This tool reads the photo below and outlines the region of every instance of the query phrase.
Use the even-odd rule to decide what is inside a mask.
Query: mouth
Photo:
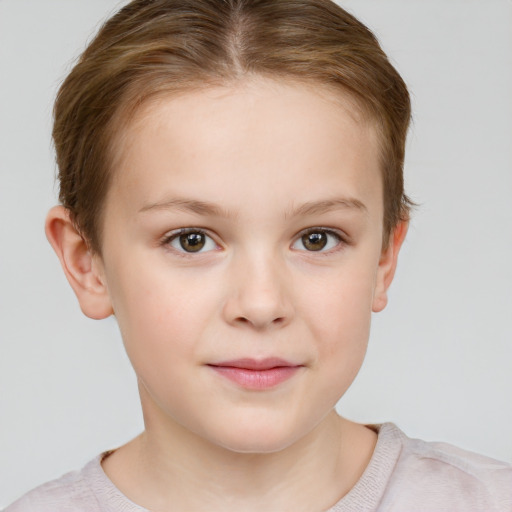
[[[264,390],[273,388],[293,377],[304,366],[299,364],[292,363],[279,358],[268,358],[260,360],[247,358],[206,365],[219,375],[233,382],[244,389],[253,390]]]

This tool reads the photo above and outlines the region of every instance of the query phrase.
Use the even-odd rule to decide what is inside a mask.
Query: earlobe
[[[399,252],[408,230],[408,221],[401,221],[396,227],[391,234],[389,244],[382,252],[377,273],[376,283],[372,307],[373,312],[380,312],[386,307],[388,298],[387,293],[389,287],[393,279],[397,264]]]
[[[67,209],[61,206],[56,206],[50,210],[46,218],[45,229],[47,238],[58,256],[65,274],[78,299],[82,312],[87,316],[94,319],[102,319],[110,316],[113,312],[105,280],[101,259],[91,251],[71,220]]]

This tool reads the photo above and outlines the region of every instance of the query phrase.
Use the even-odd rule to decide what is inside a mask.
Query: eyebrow
[[[297,208],[285,214],[285,218],[327,213],[334,210],[346,209],[358,211],[363,213],[367,213],[367,207],[360,200],[353,198],[337,198],[333,199],[307,202]]]
[[[203,201],[193,199],[181,198],[175,198],[167,200],[161,202],[153,203],[144,206],[138,211],[141,213],[149,211],[168,210],[182,210],[182,211],[195,213],[199,215],[208,215],[224,217],[235,217],[232,213],[215,204]]]
[[[237,216],[235,214],[213,203],[193,199],[183,198],[175,198],[164,201],[153,203],[144,206],[138,211],[141,213],[149,211],[170,210],[179,210],[205,216],[214,216],[230,218]],[[367,207],[360,200],[353,198],[336,198],[325,200],[307,202],[292,210],[285,213],[285,219],[293,217],[327,213],[334,210],[346,209],[359,211],[365,213],[367,212]]]

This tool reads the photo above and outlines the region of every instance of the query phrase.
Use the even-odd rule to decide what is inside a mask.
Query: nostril
[[[293,309],[290,302],[286,300],[275,290],[268,288],[259,289],[247,285],[229,296],[223,306],[222,311],[223,318],[229,323],[241,327],[249,327],[259,330],[267,328],[281,328],[288,324],[293,315]]]
[[[249,324],[257,328],[259,328],[272,325],[276,326],[280,326],[286,322],[286,317],[281,316],[274,319],[268,322],[263,320],[259,321],[256,319],[252,320],[246,317],[240,316],[235,319],[236,323],[245,325]]]

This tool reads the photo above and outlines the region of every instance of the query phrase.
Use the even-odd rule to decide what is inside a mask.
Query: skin
[[[156,512],[167,510],[220,510],[318,511],[327,509],[351,489],[370,460],[377,438],[372,430],[339,417],[333,408],[355,378],[363,360],[369,335],[371,313],[383,310],[407,225],[401,223],[391,235],[390,244],[383,245],[383,204],[376,132],[370,123],[362,121],[350,103],[322,89],[260,78],[172,97],[163,97],[145,105],[123,135],[115,177],[105,205],[101,256],[90,252],[62,207],[55,207],[48,215],[46,231],[85,314],[94,319],[116,315],[128,355],[137,373],[146,431],[102,462],[106,474],[133,501]],[[225,378],[209,366],[222,361],[244,358],[260,359],[277,356],[299,366],[291,378],[266,390],[248,390]],[[176,233],[184,227],[205,232],[206,245],[198,253],[185,252]],[[304,230],[315,233],[328,244],[320,250],[311,250]]]

